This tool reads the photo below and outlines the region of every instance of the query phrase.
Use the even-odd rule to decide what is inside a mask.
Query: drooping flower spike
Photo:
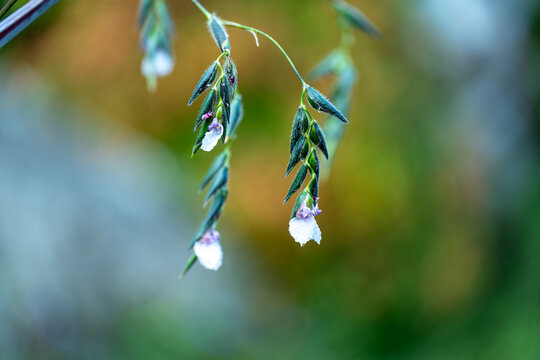
[[[311,178],[297,200],[289,224],[289,231],[292,237],[303,246],[307,241],[314,239],[319,245],[321,238],[321,232],[314,218],[321,212],[318,207],[319,193],[320,164],[317,152],[318,150],[328,159],[328,153],[325,136],[322,129],[304,103],[305,96],[313,109],[326,113],[347,124],[347,119],[336,107],[319,92],[305,83],[302,94],[300,106],[293,122],[290,145],[290,158],[286,172],[286,177],[299,162],[303,163],[296,175],[284,201],[288,201],[290,197],[300,189],[309,172]]]
[[[208,27],[221,53],[215,61],[207,68],[196,86],[188,103],[190,105],[203,94],[208,91],[195,122],[195,130],[200,129],[192,151],[192,157],[201,149],[209,153],[217,146],[220,138],[225,145],[225,149],[216,157],[202,183],[200,189],[208,188],[204,201],[203,207],[212,202],[207,214],[194,238],[192,244],[194,254],[188,262],[184,270],[184,275],[192,267],[197,258],[203,267],[216,271],[222,263],[222,252],[219,243],[219,234],[215,229],[224,207],[229,191],[228,186],[229,182],[230,140],[235,138],[235,131],[243,116],[242,98],[238,91],[238,77],[236,67],[231,57],[231,48],[228,35],[220,19],[214,14],[205,13],[208,19]]]
[[[332,77],[334,81],[330,93],[330,99],[342,113],[346,115],[349,111],[352,99],[353,89],[357,81],[358,73],[353,61],[351,48],[354,44],[354,30],[358,30],[374,38],[378,38],[382,35],[379,30],[373,24],[360,10],[342,0],[332,0],[330,2],[337,14],[342,34],[342,40],[340,45],[321,60],[310,73],[309,77],[313,82],[324,77]],[[326,136],[327,146],[328,160],[323,168],[324,171],[323,180],[327,179],[329,175],[331,166],[344,133],[345,127],[342,122],[329,115],[324,124],[323,129]]]
[[[208,187],[203,206],[211,204],[205,218],[199,227],[190,247],[194,253],[185,267],[184,275],[198,259],[203,267],[213,270],[220,269],[223,259],[219,233],[216,228],[228,196],[230,149],[230,139],[235,138],[235,131],[243,116],[241,96],[238,92],[238,77],[236,67],[231,57],[231,46],[226,27],[243,29],[253,34],[258,47],[258,35],[264,36],[276,45],[285,57],[302,83],[302,94],[299,108],[293,123],[290,146],[290,158],[286,173],[286,177],[298,164],[302,164],[285,198],[285,202],[301,188],[308,174],[311,178],[296,200],[289,224],[289,231],[296,242],[303,246],[310,240],[320,243],[322,235],[315,217],[321,213],[318,205],[320,169],[318,151],[328,160],[329,150],[323,130],[306,106],[304,99],[316,111],[325,113],[345,124],[349,123],[345,115],[348,106],[337,106],[305,82],[287,53],[275,39],[258,29],[222,19],[206,10],[197,0],[191,0],[206,17],[209,30],[221,53],[203,74],[188,102],[188,107],[207,91],[195,122],[194,130],[198,132],[192,151],[192,157],[201,149],[209,153],[218,146],[219,138],[225,145],[224,150],[216,157],[202,183],[200,190]],[[139,22],[142,29],[141,44],[146,53],[140,68],[147,79],[149,88],[155,89],[157,77],[168,75],[175,65],[170,45],[173,29],[164,0],[142,0],[139,15]],[[341,0],[329,0],[347,26],[355,26],[375,36],[379,34],[377,30],[361,12]],[[320,73],[328,72],[327,68],[343,71],[340,81],[340,91],[351,88],[355,78],[353,66],[343,67],[343,53],[336,52],[337,56],[331,55],[318,68]]]
[[[149,91],[154,91],[157,87],[157,78],[169,75],[172,71],[174,67],[174,55],[172,51],[172,40],[175,30],[165,0],[142,0],[139,7],[138,20],[138,24],[141,29],[140,42],[140,46],[144,50],[145,54],[141,64],[141,72],[146,78]]]

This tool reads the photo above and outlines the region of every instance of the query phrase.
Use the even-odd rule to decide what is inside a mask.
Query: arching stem
[[[306,83],[298,71],[296,67],[292,61],[289,56],[283,48],[274,38],[262,31],[253,27],[247,26],[234,22],[223,20],[223,25],[237,28],[252,32],[257,33],[269,39],[282,53],[285,57],[296,74],[302,83],[304,87],[308,85]]]
[[[201,4],[196,0],[192,0],[192,1],[199,9],[208,19],[211,17],[211,13]]]

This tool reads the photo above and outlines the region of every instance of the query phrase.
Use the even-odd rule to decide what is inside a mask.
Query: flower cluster
[[[352,43],[351,27],[356,27],[373,36],[378,36],[378,31],[359,10],[341,0],[328,0],[339,16],[343,34],[342,45],[323,60],[313,71],[313,79],[328,75],[337,75],[338,80],[332,94],[332,102],[304,81],[290,57],[275,39],[261,30],[234,22],[221,19],[208,11],[196,0],[191,0],[206,17],[209,30],[220,51],[220,56],[204,71],[188,103],[188,107],[203,94],[207,93],[196,118],[194,130],[198,132],[192,151],[192,157],[200,150],[210,152],[222,141],[225,147],[212,164],[200,187],[200,191],[208,187],[203,206],[210,204],[206,217],[200,225],[190,247],[194,251],[184,270],[184,275],[197,260],[207,269],[218,270],[223,263],[223,253],[220,242],[220,235],[216,227],[226,202],[229,192],[230,139],[235,138],[235,131],[242,118],[242,99],[238,91],[237,69],[231,57],[231,46],[226,26],[244,30],[253,34],[258,47],[258,35],[262,35],[272,42],[283,54],[302,83],[303,87],[300,105],[294,120],[290,144],[290,158],[286,172],[286,177],[297,165],[301,165],[285,198],[285,203],[302,187],[309,173],[310,179],[296,200],[289,223],[289,233],[302,247],[310,240],[321,243],[321,231],[314,217],[321,213],[319,207],[319,186],[321,169],[318,152],[329,158],[329,147],[323,130],[304,102],[306,98],[312,109],[325,113],[338,120],[339,128],[334,120],[328,122],[333,154],[343,131],[343,124],[349,123],[344,114],[348,111],[353,86],[356,80],[356,71],[348,51]],[[139,24],[142,29],[141,45],[146,53],[140,69],[147,79],[149,89],[155,89],[158,77],[168,75],[174,67],[174,59],[171,49],[171,41],[174,29],[164,0],[142,0],[139,15]]]
[[[303,163],[296,175],[283,203],[286,203],[292,195],[300,189],[309,173],[311,178],[304,190],[299,196],[294,207],[289,224],[289,231],[292,237],[303,246],[308,241],[312,239],[319,243],[321,239],[321,232],[313,217],[320,213],[318,207],[320,164],[317,149],[328,159],[328,151],[324,132],[304,103],[304,99],[306,95],[311,108],[331,115],[347,125],[348,122],[344,115],[328,100],[319,92],[305,83],[300,105],[293,123],[290,145],[290,158],[286,172],[286,176],[302,161]]]
[[[238,124],[237,119],[232,119],[233,109],[239,103],[236,101],[237,93],[237,72],[235,64],[230,57],[229,52],[224,52],[205,72],[196,87],[188,104],[191,105],[201,94],[210,89],[204,101],[203,102],[195,123],[195,131],[200,127],[199,133],[192,151],[192,156],[200,149],[209,152],[215,147],[220,139],[224,144],[233,132]],[[224,64],[220,64],[223,58],[225,58]],[[221,76],[217,76],[219,70]]]
[[[147,86],[150,91],[155,91],[157,84],[157,78],[166,76],[171,73],[174,67],[174,56],[172,50],[172,40],[175,30],[165,0],[142,0],[139,7],[138,20],[138,24],[141,29],[140,42],[140,46],[144,50],[145,54],[141,64],[141,71],[147,81]]]
[[[324,132],[313,118],[303,103],[304,94],[302,94],[302,103],[293,124],[290,149],[291,157],[287,171],[287,175],[299,160],[304,160],[304,165],[300,168],[285,200],[286,201],[300,188],[308,172],[313,176],[305,189],[298,198],[289,223],[289,231],[293,238],[303,246],[308,241],[312,239],[320,244],[321,232],[314,218],[320,211],[318,207],[319,161],[315,149],[316,145],[329,161],[328,168],[332,161],[344,131],[347,121],[343,114],[349,111],[353,88],[357,78],[357,74],[350,51],[353,42],[352,27],[361,30],[374,37],[379,37],[380,33],[364,14],[360,10],[341,0],[334,0],[330,2],[338,14],[342,32],[342,42],[339,48],[333,51],[320,62],[311,73],[311,79],[315,80],[328,75],[336,76],[337,80],[333,88],[330,102],[314,89],[308,86],[304,90],[307,94],[309,103],[317,110],[325,112],[330,115],[324,125]]]
[[[228,39],[228,35],[220,19],[211,14],[208,18],[208,27],[222,53],[203,74],[194,91],[188,103],[190,106],[202,93],[209,92],[203,102],[195,123],[195,130],[200,129],[192,151],[192,156],[200,149],[208,152],[215,148],[220,139],[227,145],[223,152],[214,160],[200,187],[200,192],[209,185],[209,188],[204,200],[204,208],[212,200],[212,204],[192,243],[194,254],[185,267],[184,274],[188,271],[197,259],[203,267],[212,270],[218,270],[222,263],[222,252],[220,242],[220,234],[215,229],[228,195],[230,149],[227,142],[235,136],[235,131],[243,116],[242,99],[237,89],[238,82],[237,69],[231,57],[231,49]]]

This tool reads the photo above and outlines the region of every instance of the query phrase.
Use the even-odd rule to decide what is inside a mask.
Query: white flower
[[[174,67],[174,61],[170,54],[166,50],[162,49],[158,49],[155,53],[147,54],[143,60],[141,64],[141,70],[142,74],[146,77],[162,77],[167,75],[171,73]]]
[[[290,220],[289,225],[289,231],[292,237],[303,247],[309,240],[313,240],[319,244],[321,240],[321,232],[319,227],[313,215],[303,219],[296,217]]]
[[[217,118],[215,118],[211,124],[208,129],[209,129],[206,133],[202,141],[201,149],[208,152],[212,150],[217,144],[219,140],[222,136],[224,131],[223,126],[219,123]]]
[[[317,204],[318,198],[315,198],[315,205],[311,208],[307,206],[305,200],[297,211],[294,218],[289,221],[289,231],[292,237],[303,247],[309,240],[313,240],[319,244],[321,240],[321,231],[314,217],[322,213]]]
[[[194,244],[194,251],[201,265],[207,269],[216,271],[220,268],[222,264],[223,254],[219,239],[220,239],[220,234],[216,231],[211,229],[198,241]]]

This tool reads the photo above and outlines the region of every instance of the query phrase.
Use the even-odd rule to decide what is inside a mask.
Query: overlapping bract
[[[290,145],[290,159],[286,171],[286,176],[301,162],[303,162],[294,179],[285,199],[284,204],[303,186],[308,173],[311,177],[305,188],[298,197],[292,212],[289,230],[291,234],[302,246],[311,238],[319,244],[321,237],[320,230],[313,217],[321,211],[318,210],[320,165],[318,150],[328,159],[328,149],[325,136],[323,131],[311,113],[304,104],[304,95],[306,95],[309,103],[314,109],[328,114],[347,124],[347,119],[336,107],[317,90],[306,84],[302,96],[302,101],[293,122]]]
[[[238,82],[237,69],[230,56],[231,50],[227,34],[220,20],[213,14],[208,21],[210,31],[222,53],[207,69],[196,86],[188,103],[190,105],[203,94],[208,91],[195,122],[195,131],[200,128],[192,153],[192,157],[201,148],[206,151],[210,151],[216,145],[215,141],[210,142],[218,133],[223,143],[235,137],[235,131],[241,120],[243,115],[242,96],[237,92]],[[222,153],[217,156],[203,180],[200,188],[200,192],[208,187],[203,206],[204,207],[211,203],[205,218],[199,227],[190,248],[201,249],[206,249],[205,244],[209,245],[207,239],[212,238],[219,238],[219,234],[215,229],[224,207],[229,193],[229,162],[231,154],[228,145]],[[186,264],[184,275],[192,267],[197,258],[197,250]],[[217,268],[208,265],[218,262],[198,260],[204,267],[213,270]],[[199,256],[206,253],[218,254],[215,240],[211,245],[213,250],[209,252],[200,252]],[[218,264],[221,265],[221,257]]]
[[[350,25],[364,32],[373,37],[380,37],[381,35],[379,31],[371,21],[364,15],[362,11],[355,7],[342,0],[332,0],[332,5],[343,20]]]
[[[289,231],[295,240],[303,246],[308,240],[312,239],[319,243],[321,238],[320,230],[314,218],[320,211],[318,207],[319,193],[320,165],[316,148],[331,162],[344,131],[344,125],[348,123],[345,115],[349,110],[353,87],[358,77],[348,49],[352,44],[349,28],[356,28],[374,37],[379,37],[380,33],[376,28],[362,12],[351,5],[341,0],[329,1],[335,9],[344,25],[342,29],[344,33],[342,46],[333,51],[318,64],[312,72],[311,77],[314,80],[327,75],[335,75],[337,80],[332,91],[331,101],[309,85],[305,85],[304,90],[310,105],[316,110],[330,115],[325,123],[323,130],[302,102],[294,121],[291,136],[290,159],[286,172],[287,176],[298,163],[303,162],[285,198],[285,202],[302,187],[308,173],[312,176],[305,188],[298,197],[292,212],[289,227]]]
[[[228,52],[221,55],[204,73],[196,87],[187,105],[191,105],[200,95],[209,90],[203,102],[195,123],[195,130],[200,129],[192,151],[192,156],[202,147],[204,138],[209,135],[211,125],[216,119],[223,130],[221,137],[224,144],[233,132],[234,133],[237,122],[231,122],[231,112],[234,106],[239,106],[234,101],[236,97],[237,81],[237,72],[236,67]],[[221,58],[225,58],[224,64],[220,64]],[[217,75],[219,69],[220,76]]]

